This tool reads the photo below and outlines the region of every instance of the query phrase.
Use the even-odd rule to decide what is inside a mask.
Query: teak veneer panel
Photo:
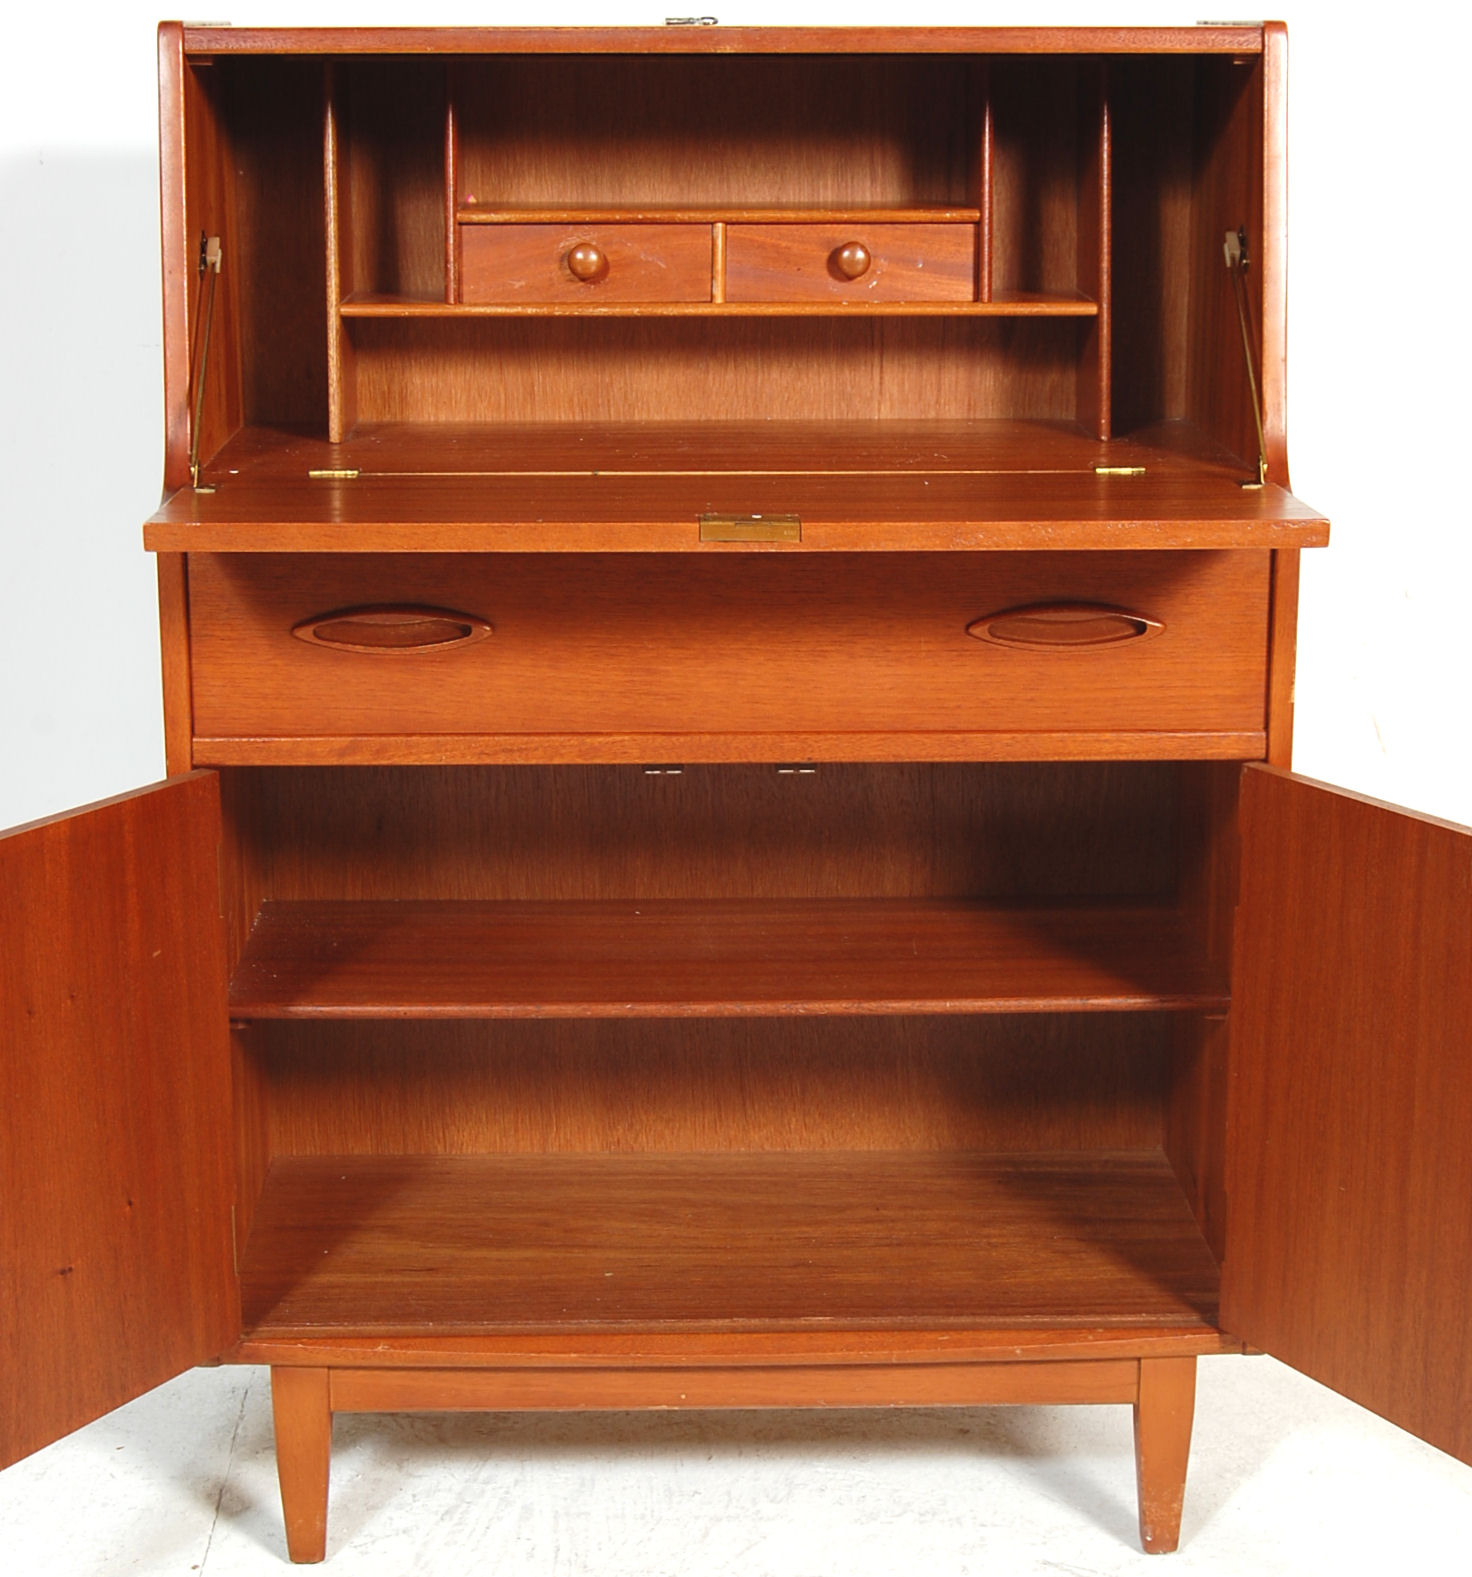
[[[196,736],[192,743],[195,766],[335,766],[479,764],[521,766],[534,765],[647,764],[653,754],[685,763],[805,762],[810,764],[1154,761],[1254,761],[1264,758],[1268,738],[1261,729],[1241,731],[1168,731],[1135,729],[1109,731],[867,732],[627,733],[554,733],[390,735]]]
[[[1202,768],[1154,762],[826,765],[813,773],[781,772],[769,764],[690,766],[677,776],[618,766],[522,766],[510,771],[468,766],[262,768],[222,773],[226,812],[248,874],[248,898],[236,911],[242,941],[262,900],[492,900],[910,898],[986,899],[1057,907],[1084,897],[1133,907],[1174,897],[1181,860],[1179,795]]]
[[[178,490],[147,523],[144,540],[150,548],[219,551],[642,551],[720,553],[898,550],[1287,547],[1320,545],[1329,538],[1326,520],[1279,487],[1245,490],[1246,466],[1183,424],[1165,424],[1103,444],[1068,421],[866,421],[491,423],[364,423],[342,444],[273,429],[244,429],[207,471],[214,493]],[[796,545],[702,544],[697,519],[705,512],[800,514],[803,540]],[[312,479],[313,471],[354,471],[352,480]],[[1099,476],[1097,467],[1123,468],[1132,474]]]
[[[1266,553],[1076,555],[1045,553],[972,555],[639,557],[194,555],[189,562],[194,724],[203,738],[463,734],[591,735],[723,733],[1129,731],[1256,733],[1264,727],[1269,565]],[[291,637],[294,625],[344,608],[396,604],[451,609],[489,622],[495,634],[474,644],[416,653],[333,650]],[[1005,609],[1047,602],[1104,603],[1162,622],[1162,634],[1082,651],[1035,650],[989,643],[966,633],[974,621]],[[647,759],[670,759],[652,736]]]
[[[809,1151],[1104,1151],[1149,1149],[1161,1144],[1163,1106],[1175,1078],[1174,1039],[1181,1015],[1149,1013],[1001,1015],[723,1017],[497,1020],[319,1018],[250,1022],[236,1035],[265,1102],[258,1126],[263,1150],[273,1155],[485,1155]]]
[[[846,318],[852,321],[873,318],[1094,318],[1100,311],[1097,303],[1080,295],[1014,291],[999,292],[985,302],[957,299],[865,298],[861,300],[806,298],[806,292],[788,291],[778,296],[776,283],[773,298],[673,300],[595,296],[518,300],[442,301],[386,294],[361,294],[345,299],[339,308],[342,319],[424,319],[563,318]],[[565,235],[570,245],[578,239],[575,234]]]
[[[644,1332],[585,1330],[536,1336],[412,1336],[246,1337],[231,1353],[237,1361],[309,1367],[322,1365],[329,1350],[334,1362],[360,1369],[500,1369],[553,1367],[564,1370],[611,1367],[660,1369],[686,1364],[730,1369],[749,1367],[769,1369],[815,1365],[1007,1363],[1185,1356],[1242,1351],[1242,1345],[1191,1318],[1176,1326],[1082,1328],[1002,1327],[974,1330],[809,1329],[800,1331]]]
[[[977,294],[977,232],[974,226],[953,224],[897,224],[833,221],[822,224],[731,224],[727,229],[725,279],[727,301],[935,301],[972,302]],[[847,278],[832,267],[832,255],[853,242],[867,249],[870,261],[858,277]]]
[[[872,1364],[759,1367],[678,1366],[664,1371],[651,1369],[591,1371],[587,1368],[442,1371],[332,1368],[331,1401],[333,1412],[506,1410],[520,1409],[585,1411],[630,1408],[745,1408],[1134,1403],[1139,1387],[1140,1362],[1122,1359],[1066,1361],[1035,1365],[933,1362],[909,1367],[889,1361]]]
[[[226,482],[212,495],[182,489],[167,500],[145,526],[145,545],[154,550],[229,553],[493,552],[742,554],[1000,550],[1199,550],[1318,546],[1329,540],[1325,518],[1278,487],[1247,493],[1231,477],[1101,477],[1089,474],[767,476],[552,476],[529,483],[517,476],[363,477],[352,481]],[[797,514],[803,523],[801,544],[702,543],[698,523],[702,514]]]
[[[1249,56],[1263,51],[1262,25],[1209,24],[1178,27],[999,27],[965,28],[843,27],[742,27],[296,28],[239,28],[202,23],[184,26],[184,49],[200,54],[411,54],[415,53],[520,55],[567,54],[701,55],[706,54],[907,54],[1208,53]]]
[[[586,902],[265,903],[231,983],[231,1011],[239,1017],[503,1017],[512,1018],[969,1013],[1225,1008],[1225,991],[1193,951],[1187,926],[1173,909],[1006,909],[956,900],[637,900]]]
[[[975,60],[944,54],[831,55],[816,69],[812,56],[706,52],[674,59],[636,49],[614,63],[591,54],[557,53],[459,62],[455,73],[460,199],[498,207],[545,205],[599,209],[620,205],[859,208],[971,206],[975,200],[970,147],[954,128],[975,114]]]
[[[1264,767],[1244,773],[1242,800],[1242,885],[1236,941],[1227,1188],[1230,1201],[1224,1283],[1227,1328],[1458,1457],[1472,1463],[1472,1308],[1466,1276],[1472,1253],[1472,832]]]
[[[826,206],[690,206],[686,204],[657,205],[646,203],[609,207],[590,206],[575,208],[542,205],[502,206],[485,204],[462,206],[455,211],[455,223],[467,225],[537,223],[564,225],[579,223],[689,223],[736,222],[760,224],[871,223],[944,223],[977,224],[981,213],[978,209],[952,206],[932,207],[873,206],[844,210]]]
[[[574,1328],[715,1331],[748,1329],[1056,1327],[1213,1327],[1218,1273],[1166,1162],[1153,1153],[997,1157],[951,1154],[572,1156],[493,1158],[279,1159],[272,1168],[243,1265],[246,1339],[341,1334],[553,1333]]]
[[[218,916],[219,798],[215,775],[196,774],[0,835],[0,1108],[6,1121],[0,1173],[0,1464],[8,1464],[224,1349],[239,1330],[231,1236],[230,1065],[226,1034],[224,928]]]
[[[634,303],[709,302],[712,290],[712,242],[710,225],[672,223],[655,225],[564,221],[560,223],[521,223],[493,226],[468,226],[459,238],[459,272],[461,301],[470,304],[517,303],[560,303],[577,310],[610,302]],[[605,259],[603,276],[585,281],[573,275],[565,260],[575,247],[594,245]]]

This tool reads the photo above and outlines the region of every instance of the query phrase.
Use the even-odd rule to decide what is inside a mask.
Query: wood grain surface
[[[240,1333],[231,1238],[230,1067],[225,1028],[225,965],[218,889],[219,799],[214,775],[198,774],[0,836],[0,1109],[6,1114],[0,1168],[0,1463],[9,1463],[226,1348]]]
[[[812,225],[829,223],[952,224],[977,224],[980,210],[956,205],[916,207],[885,206],[853,207],[781,205],[691,205],[687,202],[663,204],[644,202],[614,206],[581,205],[576,207],[523,204],[505,206],[484,202],[458,207],[454,222],[467,225],[606,223],[630,224],[725,223]]]
[[[1183,830],[1180,796],[1203,769],[1153,762],[829,765],[813,773],[782,772],[770,763],[689,768],[675,775],[625,767],[348,767],[245,769],[222,774],[226,815],[244,871],[237,937],[242,941],[262,900],[974,898],[1058,905],[1086,897],[1120,904],[1172,900],[1200,835]]]
[[[1030,1364],[896,1364],[726,1369],[704,1366],[598,1371],[586,1368],[527,1370],[331,1369],[333,1411],[581,1410],[678,1407],[749,1408],[1131,1403],[1137,1398],[1139,1363],[1126,1358]]]
[[[1456,1456],[1472,1463],[1472,1303],[1467,1294],[1467,1265],[1472,1262],[1472,1062],[1472,833],[1264,767],[1245,771],[1242,804],[1242,891],[1236,944],[1227,1189],[1231,1202],[1223,1280],[1226,1328]]]
[[[255,1130],[262,1156],[638,1153],[976,1149],[999,1153],[1141,1149],[1160,1145],[1177,1059],[1171,1014],[1052,1014],[978,1016],[506,1020],[258,1020],[237,1035],[261,1095]]]
[[[710,302],[712,293],[712,243],[709,223],[619,224],[572,219],[556,223],[520,223],[490,226],[467,225],[460,237],[460,301],[471,304],[510,302],[559,302],[578,309],[610,302]],[[602,275],[586,281],[574,275],[566,259],[576,248],[594,246],[605,260]]]
[[[515,1158],[282,1159],[274,1163],[244,1260],[245,1327],[254,1338],[341,1334],[557,1332],[575,1327],[712,1330],[862,1326],[899,1329],[1030,1325],[1140,1328],[1214,1322],[1217,1272],[1165,1161],[1153,1153],[1004,1157],[954,1153],[927,1155],[548,1156]]]
[[[975,226],[960,224],[891,224],[838,221],[810,225],[731,223],[727,229],[726,297],[728,301],[807,301],[842,300],[857,304],[875,301],[974,301],[977,295]],[[833,258],[844,246],[862,245],[870,259],[858,277],[847,277],[835,268]]]
[[[545,318],[731,319],[736,318],[862,320],[904,318],[1051,318],[1086,319],[1098,316],[1098,303],[1077,293],[1003,292],[984,302],[946,297],[938,291],[936,300],[903,290],[890,276],[895,299],[860,298],[835,286],[832,297],[785,286],[785,277],[764,269],[749,271],[768,295],[729,300],[718,294],[691,300],[633,299],[622,301],[613,296],[548,294],[546,299],[443,301],[388,294],[361,294],[344,300],[339,309],[342,319],[415,320],[459,320],[462,325],[475,320]],[[561,231],[569,246],[576,243],[576,234]],[[717,237],[711,235],[712,268]],[[716,276],[724,278],[724,262]]]
[[[800,207],[831,210],[972,206],[972,147],[955,129],[976,117],[977,62],[962,55],[892,52],[880,57],[851,53],[825,56],[711,52],[663,59],[658,51],[634,50],[613,61],[582,52],[463,60],[456,77],[462,201],[495,208],[534,205],[604,209],[615,206]]]
[[[1263,728],[1268,615],[1267,554],[1044,554],[654,557],[190,555],[194,729],[203,736],[549,734],[1118,731],[1258,732]],[[291,638],[295,625],[346,608],[392,603],[452,609],[490,622],[496,633],[486,641],[417,654],[331,650]],[[979,617],[1045,602],[1099,602],[1159,621],[1165,631],[1149,640],[1077,651],[1005,647],[974,640],[966,632]],[[668,754],[652,736],[649,759]]]
[[[1243,490],[1241,462],[1182,424],[1167,424],[1102,444],[1069,422],[853,422],[611,422],[491,425],[367,424],[343,444],[267,429],[245,429],[208,471],[215,493],[178,492],[151,518],[144,535],[149,548],[221,551],[515,551],[814,552],[883,550],[1201,548],[1321,545],[1329,535],[1324,517],[1280,489]],[[798,547],[701,544],[697,517],[707,512],[799,512],[804,535]],[[350,481],[312,479],[309,471],[346,469],[359,473]],[[1123,468],[1132,474],[1099,477],[1094,467]]]
[[[587,1330],[544,1335],[351,1337],[249,1337],[232,1350],[229,1360],[315,1368],[328,1361],[358,1369],[447,1368],[671,1368],[681,1363],[726,1368],[856,1364],[1023,1363],[1119,1358],[1190,1356],[1243,1350],[1219,1332],[1191,1320],[1177,1327],[1026,1327],[971,1330],[834,1330],[643,1333]]]
[[[1171,1553],[1178,1547],[1195,1403],[1196,1363],[1193,1357],[1147,1358],[1139,1364],[1138,1391],[1134,1407],[1134,1431],[1140,1538],[1146,1554]]]
[[[1000,27],[970,28],[830,27],[702,27],[334,28],[246,28],[197,23],[185,26],[183,43],[187,51],[209,54],[400,54],[432,50],[442,53],[531,55],[549,54],[861,54],[1214,53],[1234,55],[1258,53],[1264,48],[1261,24],[1212,24],[1178,27]]]
[[[1192,948],[1187,924],[1173,909],[995,907],[976,902],[920,899],[712,900],[565,902],[265,903],[231,981],[230,1010],[237,1018],[498,1018],[758,1016],[1224,1009],[1225,989]]]
[[[332,1419],[330,1405],[329,1372],[325,1369],[291,1368],[272,1375],[272,1395],[274,1438],[289,1558],[296,1563],[315,1563],[324,1559],[328,1499]]]

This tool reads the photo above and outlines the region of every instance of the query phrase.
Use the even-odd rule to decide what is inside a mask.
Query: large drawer
[[[207,739],[457,735],[907,734],[1193,732],[1247,735],[1264,727],[1269,557],[1264,551],[1188,552],[803,555],[774,552],[711,555],[190,555],[189,584],[195,736]]]

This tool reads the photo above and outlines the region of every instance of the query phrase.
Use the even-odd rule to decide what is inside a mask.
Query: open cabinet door
[[[223,926],[219,898],[220,809],[216,775],[199,773],[0,836],[0,1465],[6,1465],[228,1346],[239,1333],[239,1314],[231,1238],[230,1077]]]
[[[1242,870],[1234,956],[1227,1175],[1229,1208],[1221,1312],[1224,1328],[1465,1461],[1472,1461],[1472,833],[1269,768],[1249,767],[1244,772],[1241,806]]]

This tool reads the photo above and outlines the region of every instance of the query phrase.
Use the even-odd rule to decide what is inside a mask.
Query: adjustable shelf
[[[414,1156],[307,1156],[278,1159],[269,1171],[241,1270],[246,1343],[353,1334],[418,1337],[632,1332],[885,1331],[1028,1331],[1090,1330],[1171,1339],[1188,1350],[1216,1351],[1217,1268],[1166,1159],[1149,1152],[1054,1154],[788,1152],[765,1154]]]
[[[1180,915],[1170,907],[1005,907],[947,899],[265,902],[231,982],[231,1013],[240,1018],[579,1018],[1002,1013],[1226,1009],[1226,988],[1197,951]]]

